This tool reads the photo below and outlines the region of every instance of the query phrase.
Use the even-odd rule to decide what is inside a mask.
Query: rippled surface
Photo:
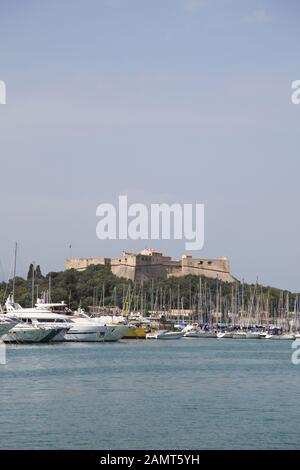
[[[70,344],[31,346],[8,346],[7,351],[7,366],[0,366],[0,445],[2,449],[137,449],[141,448],[156,449],[298,449],[300,442],[300,409],[299,405],[300,367],[291,363],[291,341],[189,339],[176,341],[125,341],[114,344]]]

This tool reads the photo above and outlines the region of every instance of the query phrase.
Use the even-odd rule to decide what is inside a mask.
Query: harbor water
[[[134,340],[98,344],[68,343],[29,346],[13,345],[7,346],[7,365],[0,365],[1,388],[0,393],[0,449],[247,449],[300,449],[300,408],[299,403],[300,367],[291,363],[292,350],[290,341],[193,339],[181,339],[176,341]]]

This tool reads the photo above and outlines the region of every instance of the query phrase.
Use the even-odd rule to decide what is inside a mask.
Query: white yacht
[[[124,337],[128,332],[133,327],[116,321],[116,319],[108,316],[91,317],[86,314],[81,308],[70,317],[75,324],[74,327],[69,330],[65,336],[65,340],[70,341],[99,341],[112,342],[117,341]]]
[[[6,334],[2,338],[3,342],[8,343],[21,343],[19,344],[28,343],[43,343],[51,341],[58,331],[51,327],[45,326],[31,325],[24,323],[24,324],[20,322],[15,326]]]
[[[5,303],[6,311],[7,311],[6,316],[19,321],[19,322],[4,339],[5,342],[49,342],[55,340],[63,340],[65,334],[70,328],[69,324],[51,311],[45,311],[46,315],[41,314],[41,309],[38,308],[38,304],[33,308],[22,308],[20,304],[14,302],[14,298],[11,294]]]
[[[74,313],[69,311],[65,303],[46,303],[39,298],[34,308],[23,308],[18,304],[14,303],[12,296],[7,299],[6,306],[7,312],[20,320],[28,326],[31,325],[38,326],[42,328],[51,328],[57,330],[51,339],[53,341],[82,341],[86,342],[109,341],[117,341],[123,337],[128,331],[130,327],[126,325],[111,324],[107,324],[107,319],[95,318],[91,318],[80,309]]]

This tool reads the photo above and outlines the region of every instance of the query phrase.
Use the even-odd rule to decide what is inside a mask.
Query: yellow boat
[[[126,339],[146,339],[146,333],[147,333],[149,329],[146,327],[140,326],[135,327],[137,328],[131,328],[123,338]]]

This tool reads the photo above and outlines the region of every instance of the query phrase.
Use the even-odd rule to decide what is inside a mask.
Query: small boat
[[[267,332],[263,331],[265,332],[260,332],[259,335],[260,339],[265,339],[267,334]]]
[[[224,331],[226,332],[221,332],[217,333],[217,338],[222,339],[228,338],[232,339],[233,337],[233,333],[230,331]]]
[[[246,334],[247,339],[261,339],[265,337],[265,333],[261,332],[253,331],[254,332],[249,331],[251,332],[248,331]]]
[[[265,339],[272,340],[293,340],[295,339],[295,335],[293,334],[287,333],[284,333],[280,334],[267,334],[265,337]]]
[[[243,331],[235,331],[233,332],[232,333],[232,338],[235,339],[247,339],[247,333]]]
[[[178,339],[182,338],[184,334],[183,332],[173,331],[164,331],[166,332],[161,332],[157,334],[157,339],[165,340],[169,340]]]
[[[167,340],[173,340],[182,338],[184,334],[184,332],[170,331],[158,331],[156,332],[149,333],[146,335],[146,339],[150,339]]]
[[[263,337],[261,332],[253,331],[234,331],[236,332],[232,332],[232,335],[233,339],[260,339]]]
[[[212,331],[200,330],[193,330],[186,332],[184,335],[184,337],[189,338],[217,338],[217,333]]]
[[[156,341],[158,333],[158,332],[151,332],[146,334],[146,338],[147,340],[150,339],[150,340],[155,339]]]
[[[295,335],[292,333],[283,332],[281,328],[273,327],[271,327],[267,333],[265,337],[265,339],[272,340],[293,340],[295,339]]]

